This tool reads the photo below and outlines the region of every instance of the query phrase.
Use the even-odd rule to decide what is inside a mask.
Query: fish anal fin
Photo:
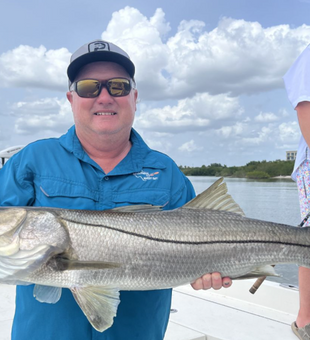
[[[96,330],[102,332],[112,326],[114,317],[116,316],[118,306],[120,302],[119,297],[119,289],[112,287],[98,287],[91,286],[87,287],[74,287],[70,289],[76,301],[89,321]]]
[[[274,269],[275,268],[271,265],[266,265],[258,267],[257,267],[252,270],[248,273],[242,276],[233,279],[251,279],[260,277],[265,276],[274,276],[279,277],[279,276]]]
[[[53,304],[59,301],[62,292],[62,288],[58,287],[47,286],[41,285],[36,284],[33,291],[33,296],[40,302],[51,303]]]

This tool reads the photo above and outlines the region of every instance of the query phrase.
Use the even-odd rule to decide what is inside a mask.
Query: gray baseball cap
[[[77,74],[82,67],[89,63],[100,61],[105,61],[114,62],[123,66],[130,76],[133,78],[135,73],[135,67],[128,54],[123,50],[114,44],[112,43],[100,40],[95,40],[80,47],[77,51],[72,54],[69,65],[67,70],[67,74],[69,79],[69,83],[73,82]]]

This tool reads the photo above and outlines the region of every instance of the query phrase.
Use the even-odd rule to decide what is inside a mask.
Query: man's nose
[[[107,102],[112,102],[113,100],[113,98],[109,93],[106,87],[102,85],[101,90],[97,98],[98,101]]]

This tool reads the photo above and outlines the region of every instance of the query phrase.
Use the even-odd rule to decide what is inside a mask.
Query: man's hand
[[[232,284],[232,280],[228,277],[226,277],[222,278],[220,274],[221,273],[216,272],[211,274],[211,273],[203,275],[202,277],[197,279],[196,281],[191,284],[194,289],[197,290],[203,289],[206,290],[212,288],[216,290],[217,290],[223,287],[226,288],[230,287]]]

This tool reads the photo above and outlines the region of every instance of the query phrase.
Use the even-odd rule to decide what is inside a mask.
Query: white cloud
[[[279,125],[279,137],[282,142],[288,142],[296,144],[299,141],[301,133],[300,130],[299,125],[298,123],[294,121],[295,122],[286,122]]]
[[[265,122],[273,122],[279,120],[279,116],[278,118],[274,113],[264,113],[262,112],[254,118],[255,121],[264,123]]]
[[[169,24],[165,20],[163,11],[159,8],[153,16],[148,19],[136,9],[127,7],[113,14],[106,30],[102,34],[103,38],[117,42],[128,51],[137,67],[137,80],[142,100],[154,100],[190,97],[197,93],[208,92],[214,94],[230,92],[234,95],[259,92],[283,87],[282,77],[293,61],[310,40],[310,26],[305,25],[295,28],[291,28],[287,25],[281,25],[264,28],[257,22],[250,22],[228,18],[224,18],[219,22],[218,27],[208,33],[204,22],[195,20],[181,22],[175,35],[170,37],[167,41],[163,37],[169,30]]]
[[[46,98],[41,100],[32,102],[18,102],[12,106],[12,115],[15,116],[15,130],[17,134],[30,135],[36,133],[39,131],[52,131],[56,133],[64,133],[73,123],[72,112],[69,103],[65,100],[60,100],[56,98]]]
[[[264,147],[268,148],[272,148],[276,147],[281,149],[286,148],[290,145],[291,148],[296,148],[300,137],[300,130],[297,122],[291,122],[277,123],[273,122],[266,125],[261,125],[266,122],[260,121],[255,125],[251,124],[251,122],[245,123],[236,123],[235,126],[224,127],[218,130],[222,136],[230,139],[230,143],[236,147],[242,146],[251,147],[257,146]],[[238,131],[236,127],[240,127]]]
[[[66,69],[68,65],[70,57],[70,54],[66,48],[62,48],[57,50],[48,50],[43,46],[36,48],[24,45],[20,45],[19,47],[4,53],[0,57],[0,86],[5,87],[21,87],[44,88],[53,90],[64,91],[66,90],[67,84]]]
[[[136,77],[141,95],[145,99],[162,99],[163,95],[166,97],[172,97],[164,93],[168,85],[168,81],[162,73],[168,63],[169,55],[169,50],[163,41],[166,35],[170,30],[170,25],[166,22],[164,13],[161,9],[157,9],[153,17],[149,19],[140,13],[137,9],[130,7],[126,7],[118,12],[114,12],[111,20],[108,25],[106,30],[102,34],[102,39],[114,42],[128,52],[136,67]]]
[[[193,96],[197,93],[205,93],[216,94],[229,92],[234,95],[264,91],[283,87],[282,77],[293,61],[310,40],[310,26],[304,25],[291,29],[288,24],[263,28],[260,23],[228,18],[222,18],[215,29],[207,31],[205,22],[194,20],[180,22],[176,34],[168,36],[171,31],[170,24],[166,19],[164,11],[158,7],[153,16],[148,18],[135,8],[128,6],[114,13],[105,30],[102,34],[102,38],[114,42],[127,51],[136,65],[137,78],[141,101],[175,99]],[[14,87],[30,87],[65,91],[67,86],[66,69],[71,54],[65,47],[55,50],[47,50],[45,46],[35,47],[21,45],[0,55],[0,74],[1,86]]]
[[[203,147],[201,147],[197,146],[194,140],[191,140],[181,145],[178,149],[179,151],[184,152],[190,153],[194,151],[198,151],[203,150]]]
[[[137,47],[130,44],[131,39],[148,44],[148,39],[161,45],[161,37],[166,35],[170,30],[170,24],[165,21],[165,15],[162,9],[159,8],[155,11],[154,16],[148,19],[137,9],[132,7],[127,6],[125,8],[113,13],[112,18],[108,24],[106,31],[102,33],[102,38],[113,41],[118,37],[118,42],[129,43],[131,49],[135,49]]]
[[[288,117],[292,114],[290,113],[284,108],[280,108],[279,111],[280,116],[283,117]]]
[[[199,87],[211,93],[230,92],[235,94],[265,91],[269,89],[282,87],[282,76],[303,47],[305,47],[310,39],[310,26],[305,25],[292,30],[288,25],[283,25],[264,28],[258,23],[224,18],[219,23],[218,27],[210,32],[202,31],[202,23],[193,22],[189,25],[181,25],[177,34],[169,39],[167,44],[170,49],[170,61],[168,69],[178,80],[187,80],[186,85],[197,89]]]
[[[264,126],[251,137],[242,138],[242,143],[246,143],[248,145],[259,145],[263,143],[268,143],[272,142],[270,140],[271,137],[275,137],[274,134],[274,129],[269,126]],[[272,143],[274,142],[273,140]]]
[[[12,125],[10,117],[6,116],[2,117],[1,116],[0,134],[0,150],[1,150],[8,146],[5,144],[7,140],[9,140],[12,135]],[[1,147],[4,145],[5,145],[5,147]]]
[[[167,153],[183,164],[208,164],[212,162],[244,163],[244,159],[274,159],[274,149],[281,154],[284,148],[297,145],[300,134],[298,123],[288,122],[296,117],[296,113],[289,108],[277,109],[278,105],[289,106],[284,91],[282,77],[294,60],[310,41],[310,26],[291,27],[287,25],[264,27],[259,23],[227,18],[221,19],[216,28],[210,30],[207,22],[192,20],[180,22],[177,31],[172,31],[162,9],[158,9],[148,18],[136,8],[126,7],[113,14],[107,26],[102,23],[102,38],[115,43],[127,51],[135,63],[140,102],[135,125],[151,147]],[[42,92],[30,90],[36,88],[67,91],[66,69],[71,55],[65,47],[49,51],[45,46],[35,47],[17,44],[15,48],[0,55],[0,87],[19,87],[23,90],[1,89],[0,112],[1,118],[0,137],[2,148],[16,144],[24,144],[35,139],[62,133],[73,123],[71,109],[66,101],[55,98],[42,98]],[[19,97],[14,105],[9,104],[14,96]],[[44,93],[46,97],[54,94]]]
[[[152,108],[148,109],[145,105],[143,112],[135,119],[135,126],[138,128],[161,132],[170,132],[179,133],[185,131],[197,131],[215,127],[222,124],[223,121],[232,121],[236,119],[242,114],[243,110],[240,106],[237,98],[232,98],[222,94],[214,96],[204,93],[202,94],[197,94],[192,98],[188,98],[178,101],[177,105],[174,106],[168,105],[161,108]]]
[[[238,122],[233,125],[229,126],[223,126],[215,132],[219,135],[224,138],[228,138],[238,136],[239,134],[239,136],[246,132],[247,128],[247,124],[244,122]]]

